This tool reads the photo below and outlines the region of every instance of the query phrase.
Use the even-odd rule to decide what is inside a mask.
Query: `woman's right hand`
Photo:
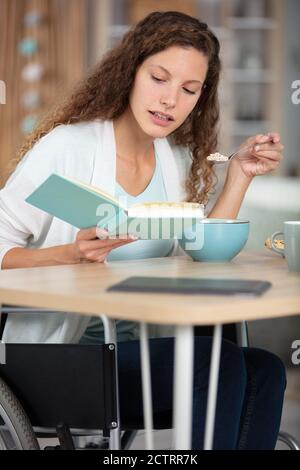
[[[138,238],[132,235],[128,235],[127,238],[109,238],[109,234],[106,230],[95,227],[85,229],[81,229],[77,234],[75,242],[72,244],[72,248],[75,262],[79,263],[96,262],[100,263],[105,261],[108,255],[112,249],[122,246],[137,240]]]

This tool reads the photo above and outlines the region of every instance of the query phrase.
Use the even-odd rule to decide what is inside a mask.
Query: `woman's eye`
[[[165,80],[159,78],[152,75],[152,77],[151,75],[152,79],[158,82],[164,82]]]
[[[166,82],[166,80],[159,78],[155,76],[151,75],[151,77],[154,81],[159,82]],[[196,93],[197,92],[193,92],[185,88],[182,89],[187,93],[191,95],[195,95]]]
[[[193,92],[185,88],[183,88],[185,92],[189,94],[194,95],[197,93],[195,92]]]

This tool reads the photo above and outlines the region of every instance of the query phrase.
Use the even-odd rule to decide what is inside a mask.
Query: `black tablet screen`
[[[223,279],[195,278],[163,277],[146,277],[139,276],[135,277],[130,277],[119,283],[109,287],[108,291],[146,292],[159,293],[199,294],[220,295],[249,295],[256,296],[261,294],[271,287],[271,283],[267,281],[255,280]]]

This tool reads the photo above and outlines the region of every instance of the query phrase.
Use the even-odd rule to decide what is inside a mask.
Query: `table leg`
[[[149,348],[148,333],[147,324],[141,322],[140,327],[140,336],[141,358],[142,385],[143,397],[143,402],[144,424],[145,429],[146,433],[146,449],[149,450],[154,449],[153,436],[153,419],[152,400],[151,377],[151,368],[150,361]]]
[[[247,322],[244,321],[236,324],[237,338],[237,344],[241,347],[249,347],[249,342],[247,326]]]
[[[175,442],[174,443],[176,450],[187,450],[191,449],[192,419],[193,387],[193,370],[194,348],[194,330],[193,326],[187,326],[176,326],[175,349],[174,376],[174,411],[173,422]]]
[[[117,336],[115,320],[110,319],[105,315],[100,315],[104,327],[105,343],[112,343],[115,345],[116,371],[116,390],[117,412],[117,420],[116,427],[110,431],[110,450],[120,450],[121,446],[120,443],[120,439],[121,429],[120,422],[119,399],[118,376],[117,350]]]
[[[216,404],[217,400],[218,382],[219,374],[220,358],[222,338],[222,325],[215,325],[214,329],[212,350],[211,354],[210,373],[209,378],[208,399],[206,417],[205,431],[204,444],[204,450],[211,450],[213,446],[214,427],[215,421]]]

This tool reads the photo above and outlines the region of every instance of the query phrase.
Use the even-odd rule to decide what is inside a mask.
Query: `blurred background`
[[[264,242],[274,231],[283,229],[283,220],[300,220],[300,90],[300,55],[300,37],[299,32],[300,0],[79,0],[0,0],[0,75],[2,95],[5,89],[5,104],[0,104],[0,187],[6,182],[8,165],[15,156],[24,136],[34,128],[40,117],[78,81],[86,75],[89,69],[102,57],[103,53],[115,45],[130,26],[154,10],[177,10],[196,16],[209,24],[221,42],[221,55],[223,66],[220,88],[221,118],[219,150],[225,154],[234,150],[249,136],[258,132],[279,131],[285,147],[283,162],[277,171],[268,176],[255,178],[248,191],[239,216],[251,220],[251,232],[246,249],[265,250]],[[282,358],[288,368],[289,378],[287,401],[284,417],[288,430],[300,439],[300,366],[291,363],[292,343],[295,339],[300,339],[300,317],[291,317],[290,319],[252,322],[249,326],[251,344],[272,350]],[[220,165],[217,190],[210,203],[216,198],[224,179],[224,166]]]

